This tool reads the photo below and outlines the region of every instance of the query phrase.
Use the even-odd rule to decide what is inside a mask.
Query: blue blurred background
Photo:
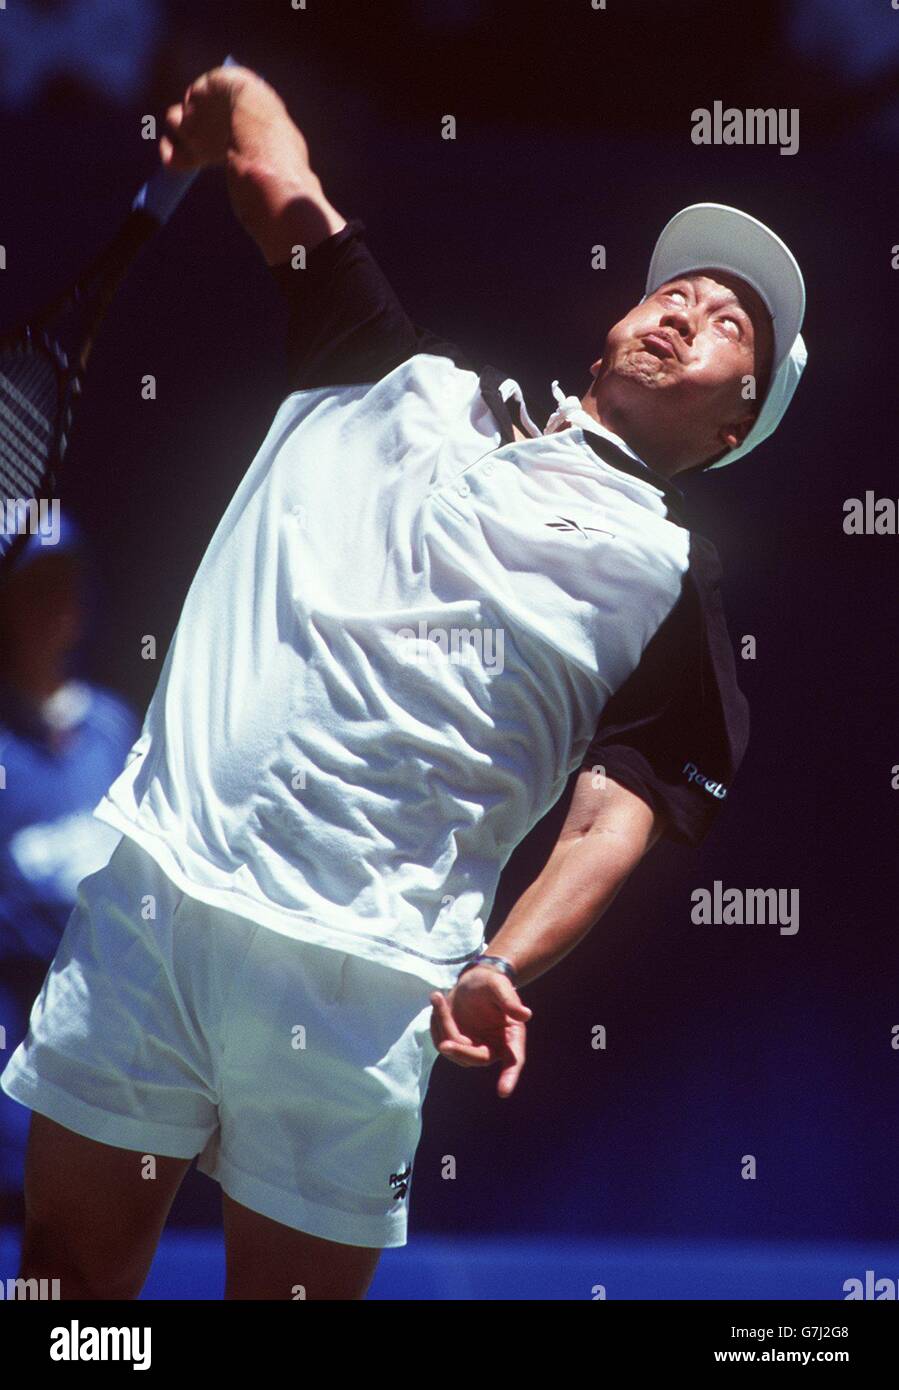
[[[453,1242],[534,1239],[545,1278],[567,1242],[674,1242],[673,1250],[755,1241],[770,1250],[899,1241],[897,1076],[897,797],[897,536],[846,536],[842,508],[847,497],[897,497],[897,281],[890,250],[899,240],[899,14],[881,0],[778,0],[723,8],[718,0],[609,0],[608,9],[489,0],[312,0],[296,11],[287,0],[19,0],[0,15],[2,321],[12,322],[72,276],[110,232],[158,156],[141,137],[141,116],[162,113],[192,78],[230,52],[268,77],[301,125],[332,203],[366,223],[369,244],[413,316],[516,376],[542,423],[553,407],[549,381],[581,395],[607,328],[640,298],[656,234],[678,208],[703,199],[737,205],[772,226],[795,252],[806,278],[808,371],[778,433],[735,467],[684,483],[696,529],[714,540],[724,561],[724,598],[734,644],[753,633],[758,657],[737,664],[753,712],[750,748],[726,811],[701,851],[660,844],[581,948],[530,988],[529,1062],[512,1099],[495,1100],[496,1073],[435,1068],[416,1167],[409,1268],[416,1242],[448,1280]],[[221,175],[206,175],[130,276],[99,340],[62,487],[63,504],[84,527],[101,587],[76,670],[142,715],[196,564],[285,391],[284,310],[259,254],[232,220]],[[799,150],[691,144],[691,111],[718,100],[727,106],[799,108]],[[799,928],[693,925],[690,892],[718,879],[726,886],[799,889]],[[491,928],[543,865],[567,805],[567,795],[515,854],[504,876]],[[176,1201],[168,1239],[217,1226],[218,1188],[192,1170]],[[157,1297],[182,1286],[166,1280],[165,1243],[154,1274]],[[156,634],[160,661],[141,660],[141,637]],[[12,1190],[5,1213],[10,1241],[21,1211]],[[141,400],[140,377],[155,374],[159,399]],[[439,138],[443,115],[456,116],[457,140]],[[593,244],[606,246],[607,270],[590,268]],[[746,1154],[757,1157],[757,1180],[740,1177]],[[445,1154],[456,1155],[457,1179],[440,1176]],[[607,1049],[590,1046],[595,1024],[607,1029]]]

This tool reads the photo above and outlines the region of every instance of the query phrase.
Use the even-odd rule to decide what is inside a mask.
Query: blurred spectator
[[[24,1035],[32,1003],[42,983],[71,910],[79,881],[107,862],[120,834],[92,817],[92,809],[119,772],[140,728],[135,714],[117,695],[70,675],[72,658],[86,627],[87,572],[83,539],[74,524],[63,516],[58,545],[44,547],[37,536],[30,537],[0,589],[0,1024],[6,1029],[6,1056]],[[29,1111],[0,1092],[0,1192],[20,1191]]]

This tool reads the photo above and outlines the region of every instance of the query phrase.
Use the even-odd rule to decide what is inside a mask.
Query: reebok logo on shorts
[[[394,1200],[401,1200],[405,1197],[407,1193],[412,1170],[411,1164],[407,1164],[405,1171],[397,1173],[392,1173],[389,1178],[389,1185],[395,1189],[394,1194]]]

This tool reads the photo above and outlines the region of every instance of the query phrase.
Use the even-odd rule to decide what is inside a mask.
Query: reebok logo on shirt
[[[613,535],[615,534],[605,529],[591,526],[583,526],[575,520],[559,516],[556,520],[550,521],[545,524],[555,529],[569,531],[576,531],[583,535],[585,540],[589,538],[585,535],[587,531],[592,531],[604,534]]]
[[[697,782],[711,794],[720,799],[726,797],[727,792],[720,782],[713,782],[700,772],[692,762],[687,762],[682,770],[690,782]]]

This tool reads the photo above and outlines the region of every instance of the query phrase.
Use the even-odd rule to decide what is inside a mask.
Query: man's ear
[[[724,426],[719,430],[718,437],[726,450],[730,450],[741,444],[757,419],[756,414],[749,414],[736,421]]]
[[[602,365],[602,358],[598,358],[590,367],[591,376],[594,380]]]
[[[704,471],[742,442],[758,418],[757,414],[750,413],[736,421],[721,427],[718,433],[718,438],[722,446],[721,452],[706,460],[694,470],[683,471]]]

